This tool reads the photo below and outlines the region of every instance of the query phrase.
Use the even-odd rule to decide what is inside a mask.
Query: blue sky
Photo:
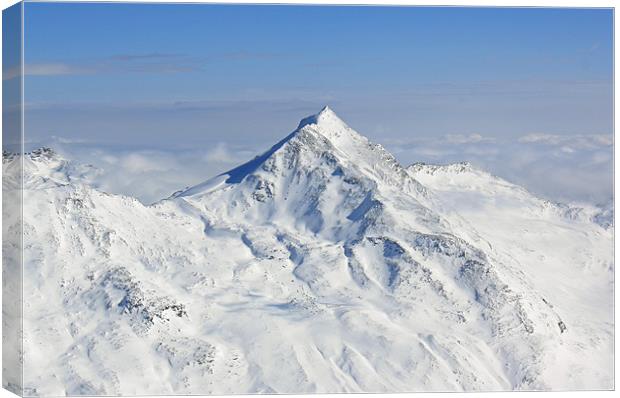
[[[484,141],[525,143],[524,138],[533,134],[564,137],[612,135],[612,10],[604,9],[362,7],[266,6],[28,3],[25,8],[26,134],[33,146],[41,143],[115,151],[219,151],[229,156],[231,164],[245,154],[260,151],[295,128],[298,120],[328,104],[356,130],[394,151],[402,162],[453,160],[449,157],[423,155],[419,148],[422,141],[435,145],[446,137],[482,137]],[[206,178],[228,164],[204,166]]]

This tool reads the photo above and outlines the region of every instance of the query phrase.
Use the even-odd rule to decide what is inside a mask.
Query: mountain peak
[[[329,107],[325,105],[319,113],[309,116],[301,120],[295,133],[302,132],[310,132],[321,136],[329,141],[335,147],[346,153],[351,153],[356,151],[352,148],[359,147],[364,147],[369,144],[368,139],[362,136],[350,127]]]
[[[36,161],[64,160],[58,153],[51,148],[47,147],[41,147],[25,154],[30,157],[31,160]]]
[[[93,186],[96,177],[100,175],[103,171],[90,164],[83,164],[66,159],[52,148],[46,147],[40,147],[29,152],[17,153],[13,152],[3,151],[3,172],[8,186],[15,187],[25,187],[29,189],[46,189],[52,187],[63,186],[73,182]],[[23,168],[24,180],[21,179],[21,171]]]
[[[301,120],[298,126],[298,130],[299,130],[308,125],[315,125],[326,128],[332,128],[336,127],[340,129],[340,128],[347,127],[346,123],[336,115],[336,113],[328,106],[324,106],[319,113],[309,116]]]
[[[52,149],[48,147],[41,147],[28,152],[23,153],[24,158],[30,160],[34,162],[45,162],[60,161],[64,160],[57,152]],[[3,163],[12,162],[12,161],[21,157],[20,153],[3,150]]]
[[[383,180],[396,180],[401,181],[402,176],[406,174],[393,156],[383,149],[380,145],[372,144],[369,140],[352,129],[329,107],[325,106],[316,114],[306,117],[299,122],[298,128],[281,140],[264,153],[245,163],[195,186],[173,193],[173,197],[191,196],[211,192],[227,184],[239,184],[249,176],[265,166],[268,161],[277,162],[274,159],[284,153],[284,157],[291,156],[290,153],[296,154],[306,149],[316,153],[318,157],[343,158],[352,163],[358,164],[363,163],[367,165],[366,170],[372,170]]]

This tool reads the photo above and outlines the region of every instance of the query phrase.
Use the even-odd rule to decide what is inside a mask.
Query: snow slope
[[[404,168],[382,146],[374,144],[348,127],[327,107],[320,113],[302,120],[297,129],[262,155],[230,171],[147,207],[132,198],[99,192],[88,184],[91,170],[60,158],[50,150],[26,156],[25,229],[25,386],[29,395],[126,394],[180,394],[439,391],[535,389],[613,389],[613,230],[608,216],[591,207],[572,207],[539,200],[521,188],[465,164],[438,166],[417,164]],[[5,171],[18,158],[6,155],[3,160]]]

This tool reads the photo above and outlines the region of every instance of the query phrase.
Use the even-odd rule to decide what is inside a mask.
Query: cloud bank
[[[508,139],[472,134],[450,134],[435,138],[420,138],[412,140],[393,139],[373,140],[384,145],[404,166],[414,162],[443,163],[467,161],[511,182],[521,185],[540,197],[561,202],[583,202],[595,204],[609,204],[613,194],[613,136],[597,134],[561,135],[535,133]],[[198,149],[122,149],[55,137],[50,144],[66,157],[80,162],[92,164],[103,171],[96,182],[98,189],[113,193],[123,194],[136,197],[144,203],[151,203],[167,197],[175,191],[194,185],[228,170],[254,157],[270,147],[274,142],[242,145],[215,140]]]
[[[48,144],[66,158],[78,162],[92,165],[100,170],[92,185],[103,191],[135,197],[145,204],[149,204],[167,197],[176,191],[201,182],[217,174],[230,169],[251,157],[253,153],[241,148],[231,147],[221,141],[203,150],[187,150],[123,149],[94,145],[82,142],[72,142],[56,136],[53,142]]]
[[[401,162],[406,164],[417,161],[432,163],[448,163],[460,161],[467,161],[509,181],[523,186],[538,196],[561,202],[584,202],[596,204],[608,203],[613,197],[613,135],[593,134],[561,135],[535,133],[513,138],[500,138],[469,135],[456,139],[450,135],[433,139],[424,138],[407,142],[397,140],[386,143],[386,147],[394,153]],[[476,139],[465,139],[468,137],[476,137]]]

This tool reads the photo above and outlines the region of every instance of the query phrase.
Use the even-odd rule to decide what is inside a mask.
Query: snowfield
[[[89,184],[97,170],[65,160],[47,148],[25,155],[24,230],[24,387],[27,395],[99,395],[455,391],[613,389],[613,300],[614,278],[612,209],[550,203],[468,164],[401,166],[389,152],[352,130],[327,107],[318,114],[302,120],[297,129],[265,153],[228,172],[147,207],[134,198],[99,192]],[[16,185],[8,176],[19,156],[4,154],[5,189]],[[5,217],[5,235],[18,220]]]

